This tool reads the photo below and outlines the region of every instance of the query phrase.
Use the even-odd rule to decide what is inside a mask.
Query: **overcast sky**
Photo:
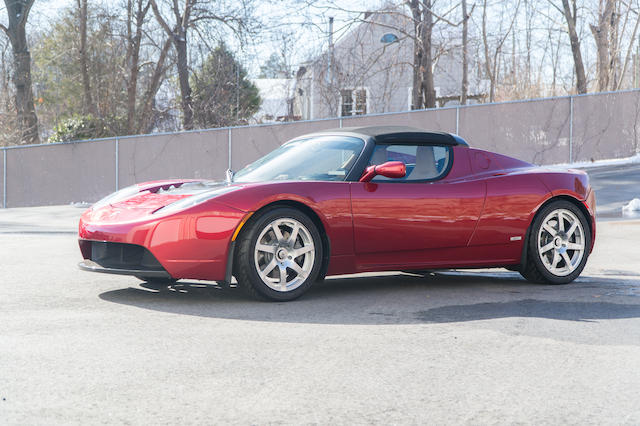
[[[267,0],[257,0],[259,5],[255,15],[262,17],[266,23],[285,23],[289,25],[265,33],[242,46],[233,39],[226,40],[248,69],[251,76],[255,77],[259,72],[259,68],[272,53],[280,49],[281,44],[277,39],[280,32],[293,31],[297,40],[291,53],[293,65],[298,65],[326,48],[329,16],[333,16],[335,20],[334,26],[337,38],[350,28],[348,24],[350,15],[342,11],[325,7],[326,5],[319,1],[315,7],[307,8],[301,7],[296,0],[282,0],[279,7],[274,7],[274,2]],[[29,28],[45,29],[64,9],[75,5],[75,0],[36,0],[29,19]],[[340,4],[354,10],[375,10],[384,0],[351,0]],[[0,5],[0,22],[6,23],[6,11],[3,1]],[[106,0],[92,0],[108,4],[114,2]],[[297,25],[303,23],[307,25]]]

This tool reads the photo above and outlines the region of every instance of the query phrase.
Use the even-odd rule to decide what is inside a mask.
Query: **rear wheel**
[[[262,214],[247,227],[240,236],[234,264],[234,273],[240,285],[253,296],[279,301],[293,300],[307,291],[318,278],[322,264],[323,247],[318,229],[310,218],[298,210],[290,208],[275,208]]]
[[[534,220],[530,231],[529,242],[526,264],[522,266],[520,273],[528,280],[533,282],[555,284],[565,284],[571,282],[580,275],[586,263],[591,245],[591,236],[587,219],[581,210],[573,204],[567,201],[556,201],[543,208]]]

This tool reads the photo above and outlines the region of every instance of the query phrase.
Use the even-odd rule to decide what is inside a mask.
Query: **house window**
[[[367,113],[367,88],[360,88],[358,89],[344,89],[340,91],[341,99],[341,116],[363,115]]]

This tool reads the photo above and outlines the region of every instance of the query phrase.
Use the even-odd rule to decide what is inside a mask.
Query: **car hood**
[[[140,191],[126,199],[111,204],[112,208],[131,209],[156,210],[160,208],[182,199],[229,186],[227,182],[205,181],[206,180],[198,181],[190,180],[188,181],[167,181],[143,183],[138,185]]]
[[[87,210],[83,216],[83,221],[94,223],[98,222],[115,224],[148,219],[157,216],[153,214],[160,209],[178,201],[227,188],[230,186],[239,187],[243,185],[209,180],[166,180],[141,183],[125,189],[125,195],[112,200],[105,199],[100,201]],[[214,195],[209,199],[215,199],[218,195]]]

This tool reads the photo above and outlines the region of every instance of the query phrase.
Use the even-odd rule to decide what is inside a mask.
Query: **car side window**
[[[393,181],[408,182],[429,181],[436,180],[444,176],[450,166],[451,156],[450,154],[451,148],[446,146],[432,145],[422,145],[400,144],[395,145],[387,144],[377,145],[370,159],[369,165],[379,165],[389,161],[401,161],[406,164],[407,173],[405,177],[400,179],[394,179],[381,176],[377,176],[373,178],[372,182]]]

